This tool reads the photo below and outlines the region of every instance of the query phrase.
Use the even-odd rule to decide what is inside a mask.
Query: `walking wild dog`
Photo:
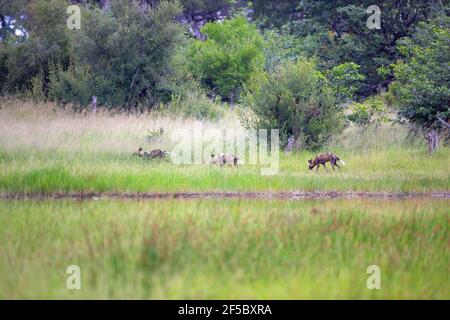
[[[168,155],[175,156],[175,154],[162,149],[155,149],[148,151],[142,151],[144,150],[140,147],[137,152],[134,152],[133,155],[135,156],[142,157],[146,159],[153,159],[157,158],[161,159],[165,157]]]
[[[211,154],[210,165],[214,164],[218,164],[222,166],[224,164],[232,164],[235,166],[237,166],[239,161],[239,158],[233,154],[221,153],[222,154],[214,155],[216,154]]]
[[[325,165],[326,162],[330,162],[332,169],[335,170],[334,166],[337,166],[340,170],[340,166],[336,163],[339,161],[345,166],[345,162],[339,158],[336,154],[332,153],[323,153],[316,155],[314,159],[312,159],[308,160],[309,166],[309,170],[311,170],[316,166],[317,166],[316,171],[317,172],[321,164],[325,169],[327,172],[327,169]]]

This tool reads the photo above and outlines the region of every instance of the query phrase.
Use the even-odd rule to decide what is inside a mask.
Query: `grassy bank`
[[[274,298],[300,299],[307,298],[450,298],[448,272],[449,255],[448,246],[448,214],[449,200],[336,200],[284,201],[214,200],[111,201],[2,201],[0,208],[0,298]],[[66,288],[66,268],[70,265],[77,265],[81,268],[82,290],[71,291]],[[366,288],[367,267],[374,264],[381,268],[381,290],[370,290]]]
[[[447,148],[431,156],[417,149],[377,150],[361,153],[347,152],[340,156],[346,160],[347,165],[339,172],[326,172],[320,169],[318,174],[307,169],[307,160],[313,154],[301,153],[281,156],[279,173],[273,176],[262,176],[257,166],[243,165],[239,169],[214,167],[210,169],[208,165],[176,165],[169,162],[145,161],[133,157],[129,154],[100,153],[38,152],[0,152],[0,192],[44,193],[84,191],[113,191],[136,192],[165,191],[263,191],[324,190],[390,191],[401,192],[416,191],[423,192],[448,190],[450,185],[450,171],[445,164],[450,157],[450,152]]]
[[[222,130],[242,128],[233,113],[228,114],[219,122],[211,122],[159,116],[155,114],[112,114],[99,111],[96,116],[67,112],[51,104],[46,105],[12,101],[0,103],[0,193],[42,193],[92,191],[144,192],[159,191],[273,191],[319,190],[358,191],[422,192],[450,190],[450,170],[446,164],[450,158],[450,148],[443,148],[433,155],[427,154],[425,146],[419,144],[411,145],[405,142],[406,131],[403,127],[386,125],[364,133],[355,128],[349,128],[321,151],[334,151],[348,164],[340,172],[325,172],[320,168],[318,175],[307,170],[307,161],[314,154],[304,151],[287,155],[281,152],[279,173],[273,176],[261,176],[259,166],[243,165],[238,169],[214,167],[211,171],[208,165],[175,165],[170,162],[146,161],[132,157],[132,152],[142,145],[145,149],[160,148],[170,150],[173,145],[171,134],[175,129],[199,127],[205,129],[218,128]],[[164,135],[149,141],[147,137],[150,132],[159,130],[164,127]]]

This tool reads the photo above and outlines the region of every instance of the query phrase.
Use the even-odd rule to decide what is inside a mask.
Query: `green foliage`
[[[182,5],[184,11],[193,14],[199,11],[203,13],[204,12],[209,12],[221,10],[226,7],[230,5],[235,1],[233,0],[213,0],[215,1],[207,0],[179,0],[179,1]]]
[[[17,29],[23,31],[24,20],[26,19],[26,8],[28,0],[0,0],[0,41],[13,43],[23,36],[16,36],[15,32]]]
[[[93,90],[92,75],[89,66],[85,65],[75,65],[71,64],[66,70],[60,64],[50,65],[49,76],[49,81],[48,96],[50,100],[58,101],[63,104],[67,104],[70,103],[76,106],[84,106],[88,105],[93,94]]]
[[[217,120],[222,117],[223,113],[221,106],[217,103],[208,98],[198,90],[199,91],[194,91],[183,94],[174,95],[169,103],[161,108],[163,112],[168,112],[173,115],[181,115],[184,117],[195,118],[201,120],[206,119],[213,120]]]
[[[381,74],[377,71],[381,68],[387,68],[399,58],[399,54],[396,50],[397,41],[403,37],[411,36],[419,21],[425,21],[438,14],[448,10],[448,2],[437,0],[425,1],[389,0],[376,3],[381,9],[381,29],[367,29],[366,22],[370,15],[365,10],[375,2],[368,0],[346,1],[305,0],[299,5],[299,9],[303,14],[303,18],[288,23],[291,33],[302,39],[302,51],[309,56],[320,56],[319,67],[323,70],[328,70],[342,63],[353,62],[361,66],[359,72],[366,76],[361,86],[356,93],[358,97],[365,97],[383,89],[393,80],[392,72]]]
[[[28,91],[26,91],[25,96],[32,99],[35,102],[41,101],[45,101],[46,98],[44,93],[45,91],[44,86],[44,82],[42,74],[39,74],[31,79],[30,83],[30,87]]]
[[[289,137],[293,136],[307,148],[316,149],[324,145],[329,137],[339,132],[343,128],[342,114],[337,108],[333,91],[325,77],[317,70],[314,62],[301,57],[296,63],[288,62],[273,73],[261,73],[254,76],[247,87],[247,91],[243,103],[248,106],[253,113],[249,115],[241,114],[241,122],[247,127],[259,129],[279,129],[281,144],[286,144]]]
[[[3,61],[0,65],[5,72],[2,77],[4,81],[0,89],[5,93],[15,93],[17,90],[22,91],[31,87],[31,80],[35,77],[42,77],[44,81],[44,91],[46,84],[46,80],[49,64],[58,62],[67,65],[70,52],[70,44],[67,36],[66,17],[67,2],[64,0],[36,0],[29,3],[11,14],[15,13],[14,17],[19,16],[26,16],[26,20],[22,22],[28,34],[28,38],[20,40],[16,37],[10,41],[3,41],[0,47],[0,55]]]
[[[301,14],[298,9],[300,1],[296,0],[285,0],[281,1],[265,0],[251,0],[251,7],[254,12],[253,17],[257,20],[260,27],[265,28],[278,28],[284,25],[288,21],[297,18]]]
[[[281,65],[287,61],[296,61],[300,50],[300,43],[299,39],[292,35],[282,28],[282,30],[278,31],[270,29],[265,30],[263,35],[264,35],[265,42],[264,53],[266,62],[265,65],[265,71],[271,72]]]
[[[343,101],[352,99],[355,93],[360,87],[361,83],[365,78],[365,76],[359,73],[360,66],[352,62],[344,63],[336,66],[331,69],[328,75],[332,86],[335,91],[337,96],[339,100]]]
[[[254,72],[261,70],[264,64],[264,41],[254,25],[248,23],[244,17],[240,16],[223,22],[207,23],[201,30],[207,37],[206,41],[193,41],[189,47],[188,54],[189,66],[195,76],[201,79],[202,83],[212,90],[217,90],[221,96],[232,101],[234,97],[238,95],[242,87]]]
[[[354,102],[347,108],[353,112],[347,117],[349,121],[354,123],[359,126],[366,127],[370,124],[379,124],[383,122],[388,122],[389,120],[387,116],[387,109],[385,103],[381,97],[375,96],[367,99],[361,103]]]
[[[174,2],[161,1],[158,6],[150,9],[147,14],[125,0],[113,0],[111,9],[105,12],[95,8],[86,10],[83,17],[83,28],[74,33],[74,52],[77,52],[75,62],[77,66],[89,65],[92,77],[88,80],[92,84],[91,95],[97,95],[99,104],[113,107],[134,108],[140,105],[150,107],[169,100],[171,95],[171,76],[177,71],[172,68],[171,61],[175,51],[175,45],[181,41],[182,29],[176,22],[175,18],[181,11],[179,4]]]
[[[446,120],[450,118],[450,75],[449,71],[450,57],[448,50],[450,43],[450,17],[440,17],[428,23],[420,23],[413,37],[402,39],[398,48],[404,59],[398,62],[394,67],[395,81],[390,88],[396,99],[400,116],[423,128],[435,128],[440,126],[437,115]]]

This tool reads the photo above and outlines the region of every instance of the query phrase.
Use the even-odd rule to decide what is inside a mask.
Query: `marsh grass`
[[[307,160],[315,155],[310,152],[304,151],[287,155],[281,152],[280,169],[276,176],[261,176],[259,167],[254,165],[241,165],[239,169],[214,167],[210,169],[208,165],[176,165],[168,161],[144,161],[131,156],[138,147],[171,149],[171,133],[174,129],[183,128],[191,129],[196,126],[225,129],[241,128],[234,114],[228,114],[219,122],[211,122],[165,117],[155,114],[115,114],[99,111],[96,116],[75,113],[59,108],[52,104],[39,104],[5,100],[0,103],[0,192],[43,193],[78,191],[115,191],[138,192],[161,191],[277,191],[316,190],[394,191],[398,192],[417,191],[439,191],[450,190],[450,171],[447,163],[450,156],[450,149],[446,147],[431,155],[426,152],[426,148],[420,143],[413,145],[405,143],[406,130],[398,126],[384,126],[361,133],[359,129],[350,128],[322,151],[335,151],[348,164],[339,172],[326,172],[320,169],[318,175],[307,170]],[[165,130],[164,136],[150,143],[145,140],[149,130],[158,131],[162,126]]]
[[[0,201],[0,299],[33,298],[189,298],[249,298],[275,299],[332,298],[432,298],[449,299],[448,200],[316,200],[300,201],[240,200],[172,200],[130,201],[105,199],[96,201]],[[131,155],[138,147],[171,149],[170,132],[177,128],[191,128],[201,124],[197,121],[151,114],[113,114],[100,111],[97,115],[79,114],[48,104],[3,100],[0,104],[0,193],[45,193],[87,191],[148,192],[179,191],[294,191],[300,190],[409,191],[448,191],[450,183],[449,149],[445,147],[430,156],[423,145],[405,143],[406,131],[401,127],[383,126],[363,134],[356,128],[349,128],[323,151],[334,151],[348,164],[339,172],[308,172],[307,161],[314,154],[303,151],[287,155],[281,152],[279,174],[263,177],[258,166],[244,164],[238,168],[214,167],[207,165],[175,165],[167,161],[144,161]],[[72,291],[65,287],[67,266],[80,265],[82,273],[82,291]],[[382,272],[382,290],[366,289],[366,267],[373,264],[380,265]],[[219,122],[201,122],[203,128],[241,128],[234,115],[228,114]],[[148,143],[145,138],[149,130],[157,131],[162,126],[167,135]]]
[[[165,200],[143,201],[103,200],[92,201],[2,201],[0,208],[0,299],[31,298],[118,298],[237,299],[372,298],[377,299],[430,298],[449,299],[449,295],[448,200],[309,200],[305,201],[229,200]],[[66,288],[66,267],[74,264],[81,268],[82,290],[71,291]],[[366,268],[373,264],[381,267],[382,290],[369,290],[366,286],[367,277]]]

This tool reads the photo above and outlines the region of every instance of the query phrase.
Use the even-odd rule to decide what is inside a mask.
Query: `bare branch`
[[[438,116],[437,115],[437,119],[448,128],[450,128],[450,124],[448,123],[440,117]]]

